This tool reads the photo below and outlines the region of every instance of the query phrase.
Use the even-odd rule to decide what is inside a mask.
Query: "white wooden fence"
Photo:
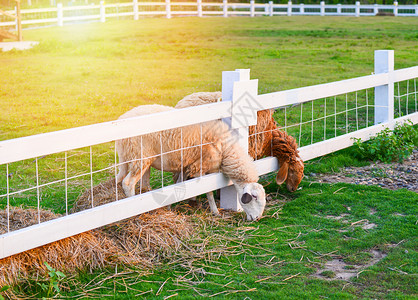
[[[221,16],[225,17],[234,16],[274,16],[283,15],[287,16],[298,15],[343,16],[373,16],[384,13],[396,16],[418,16],[418,5],[399,5],[396,1],[391,5],[365,5],[358,2],[353,5],[329,5],[322,1],[320,4],[294,4],[290,1],[286,4],[261,3],[257,3],[253,0],[248,3],[229,3],[225,0],[221,2],[204,2],[200,0],[193,2],[172,2],[168,0],[164,2],[140,2],[133,0],[133,2],[111,4],[107,4],[103,1],[96,5],[74,6],[64,6],[60,3],[55,7],[36,9],[27,9],[21,10],[23,28],[38,26],[62,26],[69,23],[99,21],[104,22],[109,19],[120,18],[132,18],[137,21],[140,17],[161,16],[168,18],[175,16]],[[0,18],[0,27],[15,27],[15,22]]]
[[[374,125],[357,130],[328,139],[325,134],[323,141],[299,148],[301,156],[305,161],[320,156],[351,146],[353,137],[366,139],[386,127],[394,128],[396,122],[404,122],[409,118],[414,124],[418,123],[417,95],[416,79],[418,75],[418,66],[394,71],[394,50],[382,50],[375,53],[375,74],[341,81],[277,92],[267,94],[257,95],[258,80],[250,80],[249,70],[239,70],[223,73],[222,88],[223,102],[98,124],[20,138],[0,142],[0,166],[8,166],[14,162],[35,158],[79,148],[110,142],[120,139],[223,118],[230,123],[232,128],[240,133],[240,144],[247,148],[248,138],[248,126],[255,124],[254,112],[263,109],[301,107],[309,102],[330,97],[337,103],[337,96],[355,92],[357,104],[357,92],[366,89],[374,89],[374,105],[367,103],[367,111],[370,105],[374,110]],[[8,256],[146,212],[198,195],[221,188],[221,206],[225,208],[239,209],[239,202],[229,179],[219,172],[180,183],[166,186],[156,190],[63,216],[56,219],[6,233],[0,236],[0,259]],[[268,157],[255,161],[260,175],[279,170],[276,158]],[[406,98],[408,115],[395,118],[394,113],[397,98],[400,106],[402,96]],[[7,193],[0,196],[0,202],[9,212],[11,193],[9,189],[9,172],[0,175],[6,177],[7,185]],[[404,95],[394,96],[395,83],[406,82],[408,87]],[[39,181],[36,179],[38,192],[38,210],[39,208]],[[360,107],[356,106],[353,111],[357,114]],[[337,119],[337,109],[331,117]],[[344,117],[348,120],[348,108]],[[178,189],[182,189],[182,193],[177,193]],[[252,107],[247,106],[250,100]],[[66,199],[55,199],[62,202]]]

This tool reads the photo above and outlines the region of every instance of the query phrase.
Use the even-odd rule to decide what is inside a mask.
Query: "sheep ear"
[[[243,204],[247,204],[251,202],[252,200],[252,196],[248,193],[244,193],[241,199],[241,200]]]
[[[288,173],[288,164],[287,162],[283,162],[276,176],[276,182],[279,186],[280,185],[287,179]]]

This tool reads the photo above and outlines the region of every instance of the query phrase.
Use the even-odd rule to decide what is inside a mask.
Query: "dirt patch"
[[[361,227],[365,230],[367,230],[372,229],[377,226],[375,223],[369,223],[367,224],[366,224],[363,226]]]
[[[346,219],[346,218],[350,216],[351,215],[347,213],[343,213],[337,216],[331,215],[322,216],[318,215],[313,215],[315,216],[327,219],[335,220],[339,221],[344,224],[350,224],[350,227],[359,227],[359,226],[366,230],[372,229],[378,226],[374,223],[370,223],[370,221],[366,219],[364,219],[354,222],[351,223]],[[346,232],[349,230],[340,230],[340,232]]]
[[[340,220],[350,215],[348,214],[344,213],[338,216],[328,215],[323,218],[335,220]]]
[[[413,154],[406,160],[402,164],[398,163],[386,164],[379,162],[363,167],[348,167],[336,174],[329,174],[319,175],[314,173],[308,174],[308,177],[313,177],[313,180],[318,182],[335,183],[342,182],[347,183],[367,185],[374,185],[393,190],[401,189],[403,188],[411,191],[418,192],[418,150],[414,150]]]
[[[318,272],[312,276],[314,277],[327,280],[345,280],[349,281],[351,278],[355,277],[362,272],[367,268],[376,264],[386,256],[383,252],[376,250],[372,250],[369,252],[372,256],[370,260],[367,264],[361,265],[351,265],[346,263],[341,259],[334,259],[325,263],[323,267],[317,271]]]

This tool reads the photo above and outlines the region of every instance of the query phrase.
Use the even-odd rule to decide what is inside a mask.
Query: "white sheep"
[[[253,160],[239,145],[233,138],[227,125],[223,121],[216,120],[210,122],[162,131],[116,141],[116,149],[120,160],[119,172],[117,176],[117,182],[121,182],[125,193],[129,197],[135,195],[135,185],[144,175],[149,176],[149,168],[153,167],[157,169],[175,173],[184,173],[186,178],[197,177],[201,174],[207,174],[220,171],[231,179],[237,190],[240,202],[246,214],[249,221],[256,220],[261,217],[266,203],[264,187],[257,183],[259,177]],[[170,111],[175,108],[160,105],[145,105],[134,108],[123,115],[118,119],[122,119],[154,113]],[[211,211],[215,214],[219,214],[213,196],[208,196]]]
[[[257,112],[257,125],[249,127],[249,134],[248,147],[249,155],[255,159],[259,159],[265,156],[273,156],[278,159],[280,166],[276,177],[276,181],[279,185],[286,181],[287,189],[291,192],[296,191],[303,177],[304,167],[303,160],[300,158],[297,144],[294,138],[278,128],[273,116],[272,110],[261,110]],[[222,96],[222,92],[196,92],[185,97],[176,104],[175,108],[184,108],[217,102],[221,101]]]

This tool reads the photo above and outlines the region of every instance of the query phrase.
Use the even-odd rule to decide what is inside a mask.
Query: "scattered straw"
[[[93,187],[93,189],[87,189],[83,194],[79,196],[71,211],[76,212],[88,209],[92,207],[92,199],[91,194],[93,191],[93,205],[94,207],[116,201],[116,199],[122,199],[125,198],[124,192],[123,191],[122,186],[119,182],[117,189],[117,198],[116,197],[116,188],[115,179],[110,179],[106,181]]]
[[[112,241],[97,232],[90,231],[43,246],[15,255],[0,260],[0,286],[13,285],[30,278],[44,278],[48,272],[43,262],[47,262],[50,266],[58,270],[64,270],[67,272],[73,272],[76,270],[87,269],[91,270],[104,266],[110,262],[117,260],[117,255],[119,250]],[[18,208],[11,208],[14,217],[10,221],[10,227],[14,230],[22,227],[22,224],[30,224],[31,217],[37,221],[38,211],[30,209],[26,210]],[[45,219],[57,217],[48,211],[41,211],[41,214]],[[4,293],[11,298],[15,298],[10,289]],[[1,210],[0,215],[5,213]]]
[[[291,279],[300,275],[301,273],[300,272],[296,274],[286,278],[281,281],[286,281]]]
[[[31,278],[46,278],[47,270],[44,264],[46,261],[51,267],[68,274],[80,270],[90,270],[119,264],[136,265],[148,269],[173,253],[180,252],[186,245],[185,241],[191,237],[195,227],[187,216],[163,208],[106,226],[55,242],[24,252],[0,260],[0,286],[17,284]],[[9,212],[9,220],[10,232],[39,223],[38,222],[40,216],[41,223],[61,216],[50,211],[39,210],[33,209],[11,208]],[[110,180],[93,188],[95,206],[115,201],[115,180]],[[74,207],[73,212],[83,210],[91,207],[91,189],[80,196]],[[7,233],[7,210],[0,211],[1,233]],[[18,296],[9,290],[4,294],[12,299]],[[119,199],[124,198],[122,188],[118,189]]]
[[[152,289],[144,291],[135,290],[131,286],[143,281],[141,275],[151,272],[154,267],[162,263],[168,268],[184,269],[183,271],[173,275],[171,279],[173,285],[178,286],[181,290],[188,289],[203,297],[215,296],[210,288],[199,287],[202,275],[209,275],[225,276],[215,264],[228,264],[218,260],[222,256],[226,257],[244,254],[247,256],[268,257],[270,264],[273,260],[268,250],[260,245],[251,245],[245,242],[247,238],[252,237],[267,239],[271,236],[257,234],[259,228],[245,225],[243,215],[223,211],[221,217],[215,217],[205,208],[199,214],[195,213],[196,209],[182,203],[173,210],[163,208],[99,228],[0,260],[0,286],[18,284],[20,287],[25,280],[33,278],[40,280],[47,278],[47,271],[44,262],[67,275],[67,282],[63,288],[74,289],[79,293],[76,298],[86,298],[102,297],[113,292],[122,286],[124,292],[134,290],[137,296],[145,296],[168,293],[167,299],[177,295],[176,291],[165,291],[168,279],[164,282],[153,281],[160,287],[157,291]],[[91,191],[94,199],[93,207],[116,201],[116,186],[113,178],[88,190],[79,197],[74,205],[72,212],[76,212],[91,208]],[[38,223],[38,210],[10,208],[10,230],[15,230]],[[105,267],[109,267],[87,283],[80,282],[73,275],[79,270],[90,271]],[[232,288],[232,281],[221,288],[227,289],[222,296],[242,292],[252,292],[256,289],[240,290]],[[41,222],[61,217],[49,211],[39,211]],[[2,295],[12,298],[28,298],[25,294],[15,295],[16,290],[9,289]],[[7,211],[0,211],[1,228],[7,230]],[[122,188],[119,184],[117,199],[125,198]],[[231,231],[229,226],[223,226],[232,222],[238,227]],[[118,272],[118,266],[127,271]],[[115,272],[108,273],[112,266]],[[108,287],[113,282],[113,288]]]

